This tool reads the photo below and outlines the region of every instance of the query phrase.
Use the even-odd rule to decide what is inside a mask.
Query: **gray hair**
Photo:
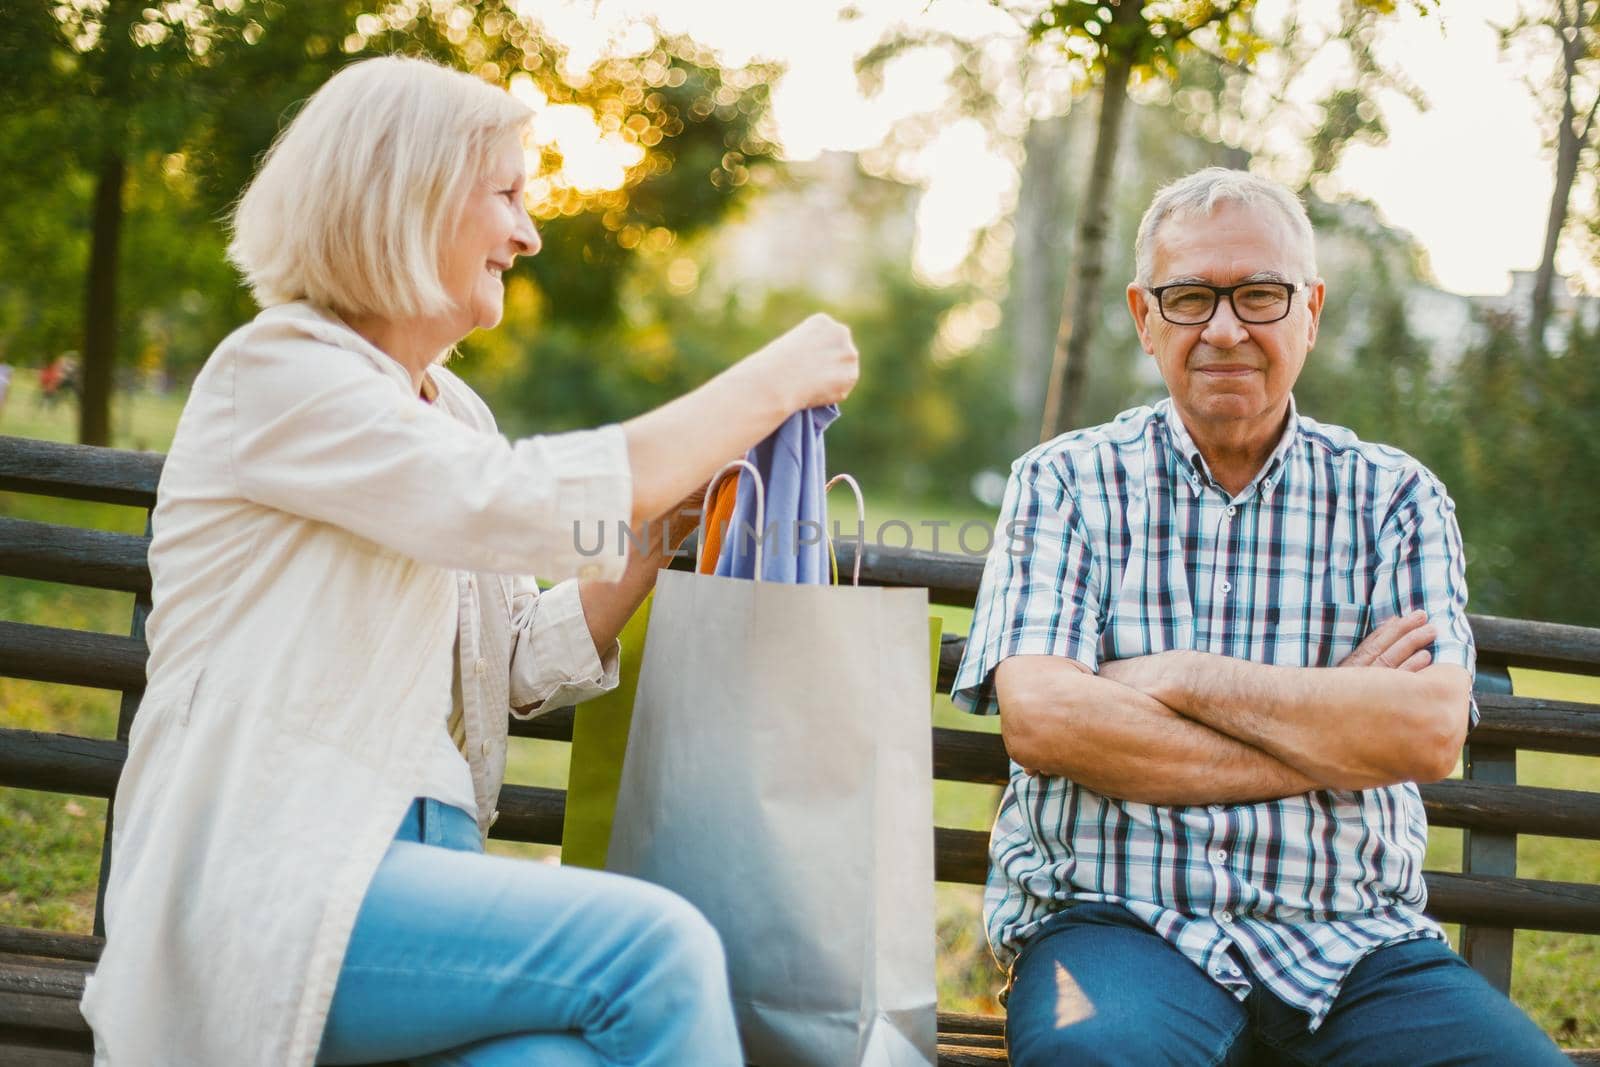
[[[1194,172],[1162,187],[1141,219],[1135,242],[1135,284],[1148,287],[1153,281],[1154,240],[1158,227],[1169,218],[1180,215],[1203,216],[1211,214],[1220,204],[1231,203],[1249,206],[1268,205],[1279,211],[1299,240],[1302,250],[1297,281],[1308,281],[1317,277],[1314,233],[1303,204],[1298,196],[1280,184],[1245,171],[1213,166]]]

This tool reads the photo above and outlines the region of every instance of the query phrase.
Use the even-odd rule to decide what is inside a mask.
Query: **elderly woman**
[[[719,942],[701,916],[671,893],[621,877],[484,855],[506,756],[507,712],[525,719],[615,685],[619,631],[668,559],[665,543],[626,553],[614,530],[671,514],[726,458],[743,452],[796,410],[842,400],[856,381],[859,360],[845,328],[818,315],[686,396],[620,426],[507,442],[481,400],[442,364],[455,342],[501,318],[504,271],[541,245],[523,205],[525,108],[507,94],[466,75],[413,59],[385,58],[354,64],[326,83],[282,133],[237,207],[231,253],[265,311],[222,343],[195,382],[163,473],[153,523],[149,680],[116,799],[106,950],[82,1001],[101,1063],[137,1065],[312,1065],[404,1059],[423,1064],[736,1064],[739,1056]],[[566,580],[540,593],[532,574]]]

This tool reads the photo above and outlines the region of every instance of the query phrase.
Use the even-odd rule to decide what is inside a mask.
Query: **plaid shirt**
[[[992,672],[1010,655],[1068,656],[1087,666],[1174,649],[1194,649],[1271,664],[1312,667],[1336,665],[1379,621],[1421,608],[1438,630],[1433,659],[1473,670],[1475,655],[1465,612],[1464,560],[1452,503],[1436,478],[1408,455],[1290,412],[1280,443],[1251,484],[1231,498],[1212,478],[1169,400],[1126,412],[1107,425],[1066,434],[1027,453],[1015,463],[952,696],[976,714],[997,713]],[[1247,995],[1252,977],[1320,1025],[1351,967],[1375,947],[1443,932],[1421,913],[1426,897],[1421,871],[1428,826],[1414,783],[1360,791],[1323,790],[1263,803],[1164,807],[1109,798],[1062,777],[1028,777],[1014,764],[991,837],[986,913],[990,944],[1007,965],[1050,914],[1077,901],[1110,902],[1127,908],[1238,998]]]

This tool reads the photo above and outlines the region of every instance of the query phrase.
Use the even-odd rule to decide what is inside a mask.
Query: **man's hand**
[[[1429,647],[1437,636],[1435,627],[1427,621],[1426,612],[1419,610],[1387,620],[1366,637],[1338,666],[1343,667],[1388,667],[1411,672],[1421,671],[1432,662]]]

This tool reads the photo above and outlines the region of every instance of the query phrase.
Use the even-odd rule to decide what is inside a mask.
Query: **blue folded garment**
[[[802,584],[830,584],[831,571],[827,546],[825,487],[827,477],[823,433],[840,412],[836,404],[795,412],[778,429],[750,450],[745,458],[759,471],[766,492],[761,577],[766,581]],[[755,495],[749,471],[742,471],[731,521],[721,548],[715,573],[719,576],[753,578],[756,528]]]

